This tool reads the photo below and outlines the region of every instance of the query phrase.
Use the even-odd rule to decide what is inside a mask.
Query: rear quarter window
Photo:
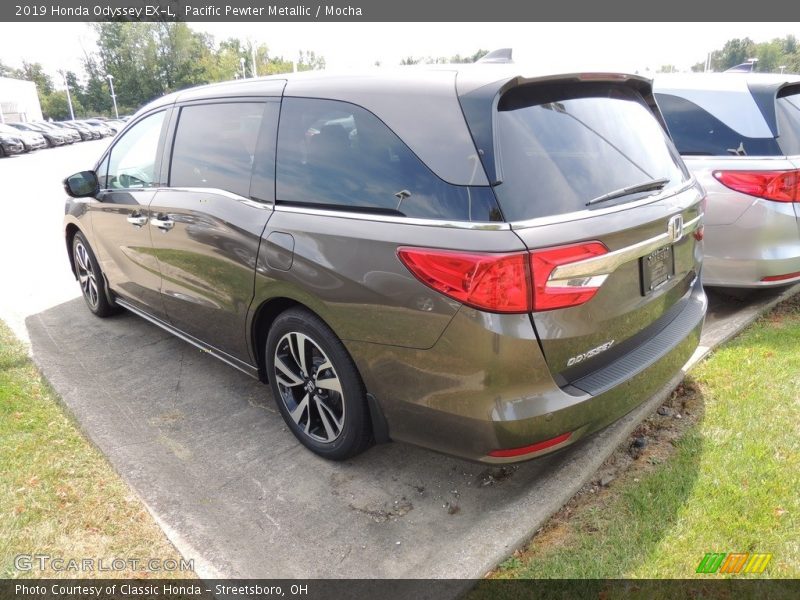
[[[289,97],[283,100],[279,125],[276,178],[276,202],[339,210],[376,213],[417,218],[468,221],[496,221],[502,219],[492,190],[488,187],[452,185],[439,178],[407,147],[405,143],[374,114],[354,104],[331,100]]]

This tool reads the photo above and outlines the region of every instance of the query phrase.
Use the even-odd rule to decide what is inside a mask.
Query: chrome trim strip
[[[174,191],[179,192],[202,193],[218,195],[228,198],[259,209],[272,210],[273,206],[273,202],[266,202],[258,201],[247,198],[226,190],[215,188],[189,187],[165,187],[158,187],[158,192],[167,192]]]
[[[671,197],[680,195],[696,188],[697,181],[693,175],[679,190],[669,189],[658,194],[647,196],[637,201],[625,203],[605,208],[587,209],[546,217],[539,217],[525,220],[510,222],[511,229],[524,229],[592,218],[604,215],[623,211],[663,200]],[[700,191],[697,196],[700,197]]]
[[[546,288],[567,288],[579,290],[585,288],[596,288],[601,286],[610,274],[602,274],[604,275],[586,276],[588,277],[565,279],[549,279],[546,283]]]
[[[123,299],[116,296],[114,299],[116,303],[140,317],[148,321],[188,343],[210,354],[220,360],[255,379],[259,379],[258,369],[223,352],[196,339],[188,334],[184,333],[170,325],[132,305]]]
[[[638,243],[603,255],[597,256],[573,263],[558,266],[551,272],[548,282],[578,279],[610,274],[620,266],[628,262],[647,255],[661,247],[674,241],[675,235],[668,231]],[[699,228],[702,221],[702,214],[683,224],[679,239]]]
[[[482,222],[452,221],[391,216],[387,215],[378,215],[371,213],[366,213],[320,209],[280,204],[276,204],[275,211],[282,212],[339,218],[388,223],[461,229],[494,231],[501,230],[511,230],[511,224],[504,222]]]

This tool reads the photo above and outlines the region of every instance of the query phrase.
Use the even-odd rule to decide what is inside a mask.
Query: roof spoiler
[[[485,55],[476,62],[479,63],[502,63],[506,64],[513,63],[512,56],[513,48],[503,48],[492,51]]]

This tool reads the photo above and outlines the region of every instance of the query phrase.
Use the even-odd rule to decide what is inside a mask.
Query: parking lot
[[[67,174],[91,167],[109,140],[78,144],[0,160],[4,216],[0,232],[2,292],[0,315],[30,345],[34,358],[84,430],[146,504],[169,537],[203,577],[349,577],[478,578],[524,541],[592,475],[599,465],[645,415],[655,410],[672,388],[668,387],[618,423],[560,454],[511,468],[488,468],[401,444],[381,445],[346,463],[328,463],[305,450],[284,426],[268,388],[130,313],[106,320],[95,319],[86,309],[68,267],[61,230],[64,194],[60,181]],[[781,294],[768,292],[756,294],[746,302],[731,302],[714,295],[701,353],[741,328]]]

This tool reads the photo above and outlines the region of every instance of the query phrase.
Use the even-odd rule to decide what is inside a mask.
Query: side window
[[[420,218],[486,221],[501,219],[492,190],[488,188],[455,186],[441,180],[381,121],[369,111],[349,103],[330,100],[284,98],[279,127],[276,175],[276,201],[351,210],[366,211]]]
[[[119,140],[111,150],[106,178],[104,187],[110,189],[119,189],[151,187],[157,184],[155,162],[165,113],[163,111],[147,117],[136,124]]]
[[[776,156],[782,154],[775,138],[751,138],[742,135],[693,102],[671,94],[657,94],[657,101],[665,120],[670,134],[680,154],[690,155],[735,156],[739,155],[760,156]]]
[[[186,106],[181,109],[174,141],[169,185],[173,187],[211,188],[229,191],[244,197],[249,197],[251,175],[258,136],[265,107],[263,102],[249,103],[223,103]]]

